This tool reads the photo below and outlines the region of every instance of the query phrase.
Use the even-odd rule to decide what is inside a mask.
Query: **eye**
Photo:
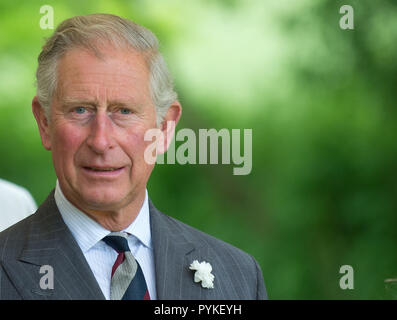
[[[79,107],[74,108],[74,112],[76,112],[78,114],[84,114],[86,112],[86,108],[84,107],[79,106]]]
[[[121,114],[131,114],[131,110],[130,110],[126,108],[121,108],[120,111]]]

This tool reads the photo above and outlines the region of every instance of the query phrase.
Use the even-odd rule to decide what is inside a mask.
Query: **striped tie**
[[[127,239],[127,233],[113,232],[101,240],[111,247],[119,254],[113,266],[111,276],[110,299],[113,300],[150,300],[150,298],[144,276],[140,266],[130,251]]]

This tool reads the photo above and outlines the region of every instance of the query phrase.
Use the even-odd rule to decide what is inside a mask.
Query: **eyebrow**
[[[100,103],[99,102],[96,98],[92,99],[80,98],[69,97],[65,97],[60,99],[61,105],[81,104],[86,105],[96,106]],[[114,100],[108,100],[107,102],[107,106],[118,106],[125,107],[132,106],[140,108],[142,107],[142,103],[136,103],[135,99],[130,98],[130,99],[126,101]]]
[[[96,99],[91,99],[79,98],[65,97],[60,99],[60,103],[63,105],[76,104],[96,105],[98,104],[98,100]]]

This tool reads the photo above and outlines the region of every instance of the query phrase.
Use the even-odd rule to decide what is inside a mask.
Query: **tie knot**
[[[114,232],[112,233],[102,239],[105,243],[111,247],[119,253],[124,252],[130,251],[128,244],[127,237],[127,233]]]

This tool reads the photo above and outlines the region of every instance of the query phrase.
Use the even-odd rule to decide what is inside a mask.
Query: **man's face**
[[[156,126],[156,113],[149,91],[149,73],[143,57],[138,53],[110,49],[102,51],[105,58],[100,59],[88,51],[76,48],[71,50],[58,62],[58,85],[51,107],[51,117],[46,134],[42,135],[43,145],[52,152],[54,166],[62,191],[68,199],[79,208],[87,212],[120,210],[136,200],[143,200],[147,181],[154,166],[144,161],[144,150],[150,142],[144,142],[144,135],[147,130]]]

